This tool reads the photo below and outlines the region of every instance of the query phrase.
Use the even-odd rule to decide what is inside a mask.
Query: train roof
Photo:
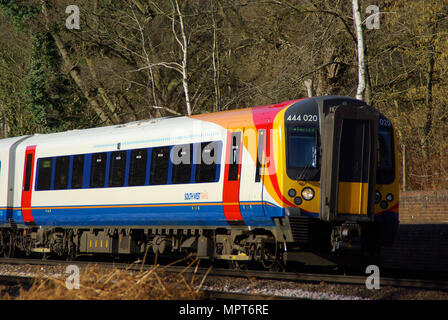
[[[172,117],[138,121],[124,124],[104,127],[86,129],[72,130],[58,133],[44,134],[36,134],[25,140],[25,145],[38,145],[38,149],[51,149],[63,154],[68,152],[72,153],[76,152],[77,145],[83,149],[78,152],[108,151],[112,149],[117,149],[118,144],[120,144],[120,148],[125,149],[144,147],[152,143],[156,143],[160,145],[167,145],[181,143],[184,138],[193,138],[199,141],[206,139],[211,140],[221,140],[221,129],[216,124],[197,121],[186,117]]]
[[[85,129],[77,129],[63,132],[47,134],[36,134],[29,137],[25,140],[25,145],[37,145],[53,149],[66,149],[75,145],[85,146],[89,145],[94,149],[101,150],[109,150],[120,143],[124,149],[143,147],[145,143],[157,142],[161,145],[177,144],[175,140],[180,141],[187,136],[197,141],[223,140],[225,129],[245,127],[249,125],[262,126],[273,121],[275,115],[286,107],[291,106],[302,108],[313,106],[320,104],[325,105],[327,101],[351,101],[356,106],[365,105],[365,102],[348,97],[336,96],[323,96],[310,98],[285,101],[280,103],[268,105],[187,116],[167,117],[136,121],[123,124]],[[0,140],[0,147],[10,145],[23,137],[15,137]]]
[[[124,149],[128,144],[130,148],[141,143],[160,140],[166,140],[167,135],[183,137],[186,131],[193,131],[193,135],[200,140],[201,138],[212,139],[222,139],[223,126],[216,123],[213,119],[218,118],[222,121],[228,120],[228,126],[223,127],[228,128],[247,124],[248,120],[252,120],[252,112],[255,110],[259,114],[269,117],[271,112],[275,110],[275,112],[299,100],[292,100],[277,104],[255,107],[188,116],[167,117],[136,121],[117,125],[84,129],[78,129],[55,133],[45,134],[35,134],[26,139],[26,145],[38,145],[42,146],[49,145],[53,148],[62,147],[64,150],[67,145],[89,144],[98,149],[104,149],[122,143]]]

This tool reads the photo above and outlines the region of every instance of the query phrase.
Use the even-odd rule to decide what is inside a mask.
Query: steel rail
[[[322,282],[340,284],[365,285],[368,276],[313,273],[287,272],[278,272],[255,270],[241,270],[200,267],[196,268],[196,263],[190,267],[186,269],[187,266],[158,265],[159,270],[168,272],[200,275],[238,277],[283,281],[304,282],[318,283]],[[44,265],[66,265],[75,264],[79,266],[97,265],[103,267],[116,268],[135,271],[148,270],[155,266],[151,264],[133,263],[124,263],[89,261],[75,261],[53,260],[2,258],[0,258],[0,264],[13,264]],[[401,287],[421,289],[444,290],[448,290],[448,281],[441,280],[423,279],[400,278],[380,277],[380,286],[386,286]]]

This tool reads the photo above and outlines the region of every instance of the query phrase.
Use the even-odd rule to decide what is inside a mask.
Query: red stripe
[[[377,213],[375,213],[375,215],[379,215],[384,213],[387,212],[393,212],[397,213],[398,216],[399,212],[399,203],[398,201],[395,205],[390,208],[387,209],[379,212]]]
[[[34,168],[35,156],[35,152],[36,146],[30,146],[26,148],[25,157],[24,171],[23,175],[22,194],[21,205],[22,215],[24,222],[35,222],[32,214],[31,203],[32,194],[33,186],[32,184],[33,180]],[[24,190],[26,174],[27,160],[27,155],[32,154],[31,172],[30,179],[30,187],[28,191]]]
[[[271,133],[268,133],[268,140],[266,156],[266,163],[268,170],[270,180],[275,191],[279,197],[285,204],[289,206],[294,207],[295,205],[285,198],[281,192],[280,189],[276,173],[274,158],[273,153],[274,155],[273,148],[273,138]]]
[[[305,99],[299,99],[284,102],[276,105],[267,106],[266,108],[259,109],[255,108],[251,110],[253,110],[253,120],[257,130],[264,129],[269,125],[268,130],[272,130],[272,125],[275,118],[280,111],[296,102],[300,101]],[[295,207],[295,205],[285,198],[281,192],[280,189],[276,172],[273,153],[273,141],[272,132],[267,132],[266,153],[266,163],[267,165],[269,160],[268,171],[268,175],[273,187],[276,194],[286,205]]]
[[[225,158],[225,167],[223,191],[223,208],[226,220],[235,221],[243,221],[241,214],[239,203],[240,178],[241,170],[241,160],[243,148],[242,142],[240,140],[239,164],[238,179],[234,181],[228,181],[229,165],[229,160],[231,144],[231,136],[232,132],[228,131],[227,138],[227,142]],[[243,135],[243,132],[240,133]]]

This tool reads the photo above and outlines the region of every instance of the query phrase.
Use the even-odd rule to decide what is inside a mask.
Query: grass
[[[21,288],[18,296],[13,297],[6,294],[2,299],[29,300],[181,300],[185,299],[192,300],[202,299],[203,295],[200,289],[208,273],[202,277],[195,277],[199,264],[199,260],[195,259],[179,273],[167,272],[163,268],[156,264],[145,270],[142,265],[139,271],[127,269],[107,268],[96,265],[91,265],[80,268],[79,289],[67,289],[66,281],[70,274],[64,274],[59,278],[46,276],[37,271],[38,275],[30,288]],[[188,275],[184,274],[194,268],[194,272]]]

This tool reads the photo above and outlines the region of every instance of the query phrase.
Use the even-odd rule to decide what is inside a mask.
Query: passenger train
[[[74,257],[84,254],[106,254],[110,255],[156,253],[192,253],[202,259],[260,263],[267,267],[292,261],[306,262],[309,257],[330,261],[347,253],[376,254],[383,245],[391,244],[397,230],[399,194],[395,130],[390,121],[363,101],[341,96],[325,96],[289,101],[272,105],[190,116],[153,119],[112,126],[47,134],[37,134],[0,140],[0,253],[9,257],[19,253],[28,255],[35,253]]]

